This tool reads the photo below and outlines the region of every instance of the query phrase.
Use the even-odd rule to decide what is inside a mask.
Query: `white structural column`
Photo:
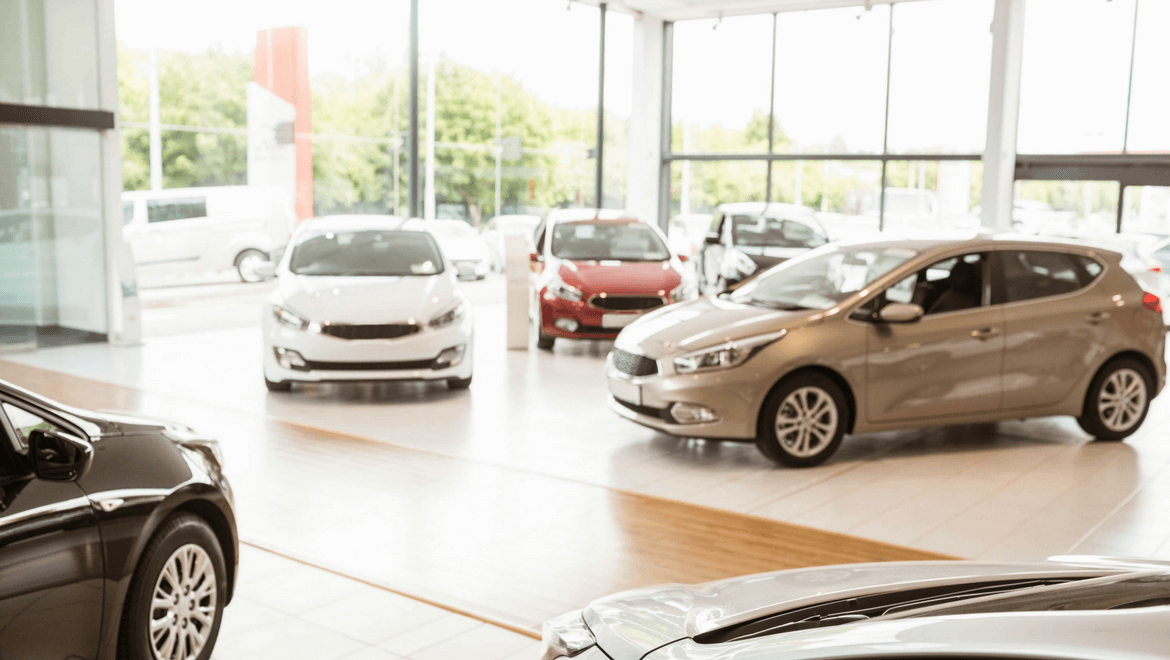
[[[632,86],[627,159],[627,208],[647,221],[654,222],[658,218],[659,198],[659,176],[662,153],[661,143],[662,133],[663,20],[646,14],[634,20]]]
[[[428,60],[427,99],[427,117],[425,187],[424,194],[424,219],[429,220],[435,219],[436,213],[435,184],[435,97],[436,73],[435,56],[430,56]]]
[[[1010,229],[1014,192],[1014,180],[1023,50],[1025,0],[996,0],[991,30],[993,38],[987,133],[983,161],[984,168],[982,192],[982,225],[1002,231]]]
[[[115,128],[101,132],[101,182],[103,197],[103,233],[107,326],[107,336],[110,343],[116,345],[132,345],[140,342],[141,332],[140,307],[137,289],[136,268],[129,246],[122,236],[123,216],[121,197],[123,186],[120,132],[115,121]],[[114,9],[115,0],[98,0],[96,4],[99,89],[101,109],[112,112],[118,117],[119,107]]]

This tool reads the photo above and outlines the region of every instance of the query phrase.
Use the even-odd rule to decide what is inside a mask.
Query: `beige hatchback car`
[[[1136,431],[1165,381],[1164,334],[1159,297],[1146,292],[1118,265],[1122,255],[1108,250],[1008,236],[981,235],[965,240],[904,240],[824,246],[769,270],[733,292],[666,307],[643,317],[622,331],[606,361],[612,409],[627,419],[676,436],[751,440],[773,461],[797,467],[817,465],[833,455],[845,434],[1056,415],[1073,415],[1085,431],[1101,440],[1121,440]]]

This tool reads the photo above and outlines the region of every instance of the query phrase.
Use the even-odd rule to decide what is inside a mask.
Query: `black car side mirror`
[[[32,461],[35,475],[40,479],[47,481],[67,482],[79,480],[88,470],[92,462],[93,454],[92,446],[84,440],[73,435],[55,430],[35,430],[30,433],[29,444],[29,454]]]
[[[709,245],[719,245],[721,242],[721,237],[719,233],[712,232],[707,234],[704,240],[705,243]]]

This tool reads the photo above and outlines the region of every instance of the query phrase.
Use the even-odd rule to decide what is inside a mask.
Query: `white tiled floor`
[[[151,395],[152,413],[168,418],[168,402],[194,402],[209,413],[235,411],[357,436],[451,458],[454,470],[485,464],[498,468],[491,487],[508,487],[507,474],[526,474],[654,495],[969,558],[1028,559],[1073,552],[1170,558],[1170,518],[1163,503],[1170,500],[1170,396],[1156,398],[1144,427],[1125,443],[1095,443],[1068,418],[870,434],[847,438],[839,453],[824,466],[805,470],[777,469],[748,445],[671,438],[626,422],[607,410],[602,364],[609,347],[606,342],[558,343],[555,353],[505,351],[502,306],[493,303],[477,307],[476,372],[471,391],[451,392],[443,384],[312,386],[284,394],[268,394],[260,381],[260,332],[251,328],[160,337],[132,349],[89,344],[8,356],[4,359],[131,387]],[[348,612],[378,611],[337,581],[312,576],[314,588],[294,587],[275,577],[253,596],[244,596],[234,615],[257,624],[230,643],[226,635],[221,653],[245,655],[265,629],[277,630],[291,619],[305,624],[287,630],[288,641],[317,628],[337,636],[337,652],[423,654],[413,646],[433,639],[429,626],[457,628],[459,622],[440,623],[406,608],[391,623]],[[229,465],[240,471],[252,456],[243,438],[224,438]],[[422,498],[441,492],[441,475],[429,475],[401,485]],[[400,645],[379,635],[399,622],[410,627]],[[498,643],[480,631],[485,649]],[[201,419],[178,419],[199,428]],[[297,650],[310,645],[283,641]]]
[[[277,658],[284,660],[433,660],[459,658],[470,660],[533,660],[538,656],[540,643],[533,638],[356,581],[243,544],[241,551],[240,577],[233,602],[226,608],[213,660]]]
[[[780,469],[767,462],[751,445],[676,439],[628,423],[606,409],[602,362],[609,345],[603,342],[565,343],[553,353],[505,351],[503,345],[501,306],[479,307],[475,382],[469,392],[450,392],[442,384],[315,386],[277,395],[266,393],[259,377],[259,332],[249,328],[151,339],[142,347],[73,346],[5,356],[9,360],[97,379],[219,408],[255,413],[334,432],[341,432],[461,459],[605,487],[644,493],[966,557],[1025,559],[1073,551],[1170,557],[1170,524],[1153,502],[1170,481],[1170,442],[1162,431],[1170,422],[1170,396],[1156,399],[1143,429],[1125,443],[1095,443],[1068,418],[870,434],[847,438],[838,454],[824,466],[803,470]],[[199,419],[180,420],[199,427]]]

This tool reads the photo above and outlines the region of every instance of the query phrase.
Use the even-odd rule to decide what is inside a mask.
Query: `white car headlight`
[[[575,611],[560,616],[545,622],[542,628],[542,647],[541,660],[553,660],[557,658],[574,656],[596,645],[596,640],[584,621],[581,611]]]
[[[299,330],[308,330],[310,323],[308,320],[286,308],[279,305],[273,305],[273,314],[280,323],[288,327]]]
[[[428,326],[433,329],[437,329],[445,327],[454,323],[463,317],[466,312],[466,300],[460,298],[455,304],[435,316],[428,322]]]
[[[787,330],[777,332],[741,340],[732,341],[709,348],[676,357],[673,361],[675,371],[683,374],[704,371],[733,368],[743,363],[756,352],[784,336]]]
[[[582,291],[567,284],[558,278],[551,281],[547,288],[548,294],[558,298],[573,302],[580,302],[583,297]]]
[[[738,273],[747,276],[753,274],[757,269],[757,265],[749,256],[737,250],[728,250],[731,257],[732,265]]]

